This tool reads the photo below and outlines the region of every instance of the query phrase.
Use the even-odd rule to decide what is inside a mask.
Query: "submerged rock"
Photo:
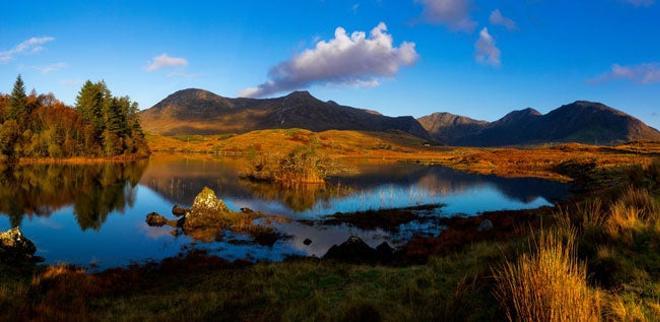
[[[168,220],[163,216],[155,212],[151,212],[153,213],[148,214],[146,218],[146,222],[149,226],[153,226],[160,227],[165,225],[168,224]]]
[[[36,251],[36,248],[33,242],[26,238],[24,236],[19,227],[15,227],[4,232],[0,233],[0,260],[27,259],[31,259]]]

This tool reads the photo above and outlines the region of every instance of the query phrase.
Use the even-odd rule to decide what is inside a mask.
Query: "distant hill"
[[[613,144],[631,141],[643,140],[660,141],[660,132],[629,115],[600,103],[584,101],[577,101],[573,103],[562,106],[544,115],[531,108],[511,112],[502,118],[494,122],[475,121],[471,119],[446,113],[436,113],[420,118],[419,121],[433,138],[445,144],[467,146],[493,146],[522,145],[555,142],[577,142],[593,144]]]
[[[299,128],[315,131],[331,130],[394,131],[400,131],[425,139],[431,138],[419,123],[412,116],[394,117],[384,116],[374,111],[343,106],[331,101],[326,102],[319,100],[306,91],[295,92],[283,97],[268,99],[228,98],[200,89],[185,89],[171,94],[151,108],[140,113],[144,129],[153,133],[168,135],[236,133],[242,133],[260,129]]]
[[[418,119],[419,123],[423,126],[434,139],[444,143],[455,142],[460,139],[467,136],[476,134],[486,126],[489,122],[476,120],[466,117],[444,112],[438,112]]]

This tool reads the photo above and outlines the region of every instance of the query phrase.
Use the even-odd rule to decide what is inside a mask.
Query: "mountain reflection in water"
[[[290,188],[242,180],[237,176],[247,163],[233,159],[187,158],[176,155],[165,155],[138,162],[127,163],[80,165],[31,165],[3,171],[0,175],[0,230],[19,225],[27,236],[37,244],[38,254],[50,262],[62,261],[85,265],[92,263],[104,267],[172,256],[189,247],[205,248],[228,259],[279,260],[288,255],[323,255],[331,245],[342,242],[351,235],[358,235],[373,247],[384,240],[396,245],[420,233],[437,234],[440,228],[427,222],[412,222],[404,224],[395,231],[378,229],[366,230],[344,224],[332,226],[311,224],[325,215],[374,209],[407,207],[424,204],[445,204],[433,214],[439,216],[460,213],[469,215],[492,210],[532,208],[547,205],[566,196],[568,185],[536,179],[508,178],[463,173],[446,168],[397,163],[391,164],[353,164],[348,167],[354,174],[331,177],[326,185],[308,185]],[[244,207],[268,213],[288,216],[295,220],[290,223],[276,225],[276,229],[292,237],[268,246],[261,246],[239,241],[245,237],[228,234],[220,241],[200,245],[185,236],[172,236],[168,228],[147,227],[144,215],[153,211],[169,216],[173,204],[188,206],[205,185],[210,187],[234,210]],[[307,237],[314,242],[310,245],[302,243]]]

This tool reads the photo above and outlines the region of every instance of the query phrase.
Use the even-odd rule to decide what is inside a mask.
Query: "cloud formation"
[[[517,26],[516,22],[509,18],[503,15],[499,9],[495,9],[497,10],[492,11],[489,17],[489,21],[492,25],[501,26],[505,27],[507,30],[512,31],[517,30]]]
[[[499,49],[497,48],[495,40],[490,34],[487,28],[483,28],[479,34],[479,38],[475,44],[475,58],[477,62],[483,64],[497,67],[501,65],[500,57],[501,53]]]
[[[8,50],[0,52],[0,63],[7,63],[14,59],[17,55],[29,53],[35,53],[40,51],[44,49],[43,45],[50,42],[55,40],[55,37],[45,36],[43,37],[33,37],[26,40],[20,43],[14,47]]]
[[[446,26],[455,31],[472,32],[476,28],[477,24],[470,16],[471,3],[470,0],[416,0],[423,5],[423,16],[426,21],[430,23],[446,25]]]
[[[50,65],[38,66],[33,66],[32,68],[42,73],[42,74],[46,74],[60,70],[65,68],[69,65],[63,62],[57,62],[59,63],[48,64]]]
[[[623,0],[623,1],[636,7],[648,7],[654,4],[655,0]]]
[[[243,97],[262,97],[281,92],[304,88],[314,84],[340,84],[363,87],[371,87],[378,86],[378,77],[393,77],[402,67],[414,64],[418,58],[414,43],[404,42],[398,47],[393,46],[393,39],[384,23],[379,23],[367,36],[365,32],[356,31],[349,35],[344,28],[338,27],[335,31],[335,37],[327,41],[322,40],[316,43],[314,48],[308,49],[273,67],[268,74],[268,80],[256,87],[244,89],[239,95]]]
[[[625,66],[617,64],[612,65],[611,70],[608,72],[592,80],[592,82],[601,82],[620,79],[625,79],[641,84],[651,84],[660,82],[660,63],[645,63],[643,64]]]
[[[147,71],[150,72],[156,71],[163,68],[172,67],[176,67],[187,66],[188,62],[185,58],[175,57],[170,56],[165,53],[160,55],[153,58],[148,64],[146,68]]]

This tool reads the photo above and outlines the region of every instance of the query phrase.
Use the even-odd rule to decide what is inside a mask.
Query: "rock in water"
[[[191,230],[203,227],[212,227],[222,225],[221,220],[227,216],[231,215],[231,211],[226,206],[223,201],[219,200],[213,190],[205,186],[204,189],[197,195],[189,212],[186,214],[183,226],[184,230]]]
[[[7,231],[0,233],[0,260],[9,259],[31,259],[36,251],[35,245],[28,239],[24,237],[19,227],[15,227]]]
[[[159,214],[155,212],[151,212],[153,213],[148,214],[146,218],[146,221],[149,226],[153,226],[160,227],[166,225],[168,222],[166,218]]]
[[[178,205],[174,205],[172,209],[172,214],[178,217],[184,216],[189,210]]]

